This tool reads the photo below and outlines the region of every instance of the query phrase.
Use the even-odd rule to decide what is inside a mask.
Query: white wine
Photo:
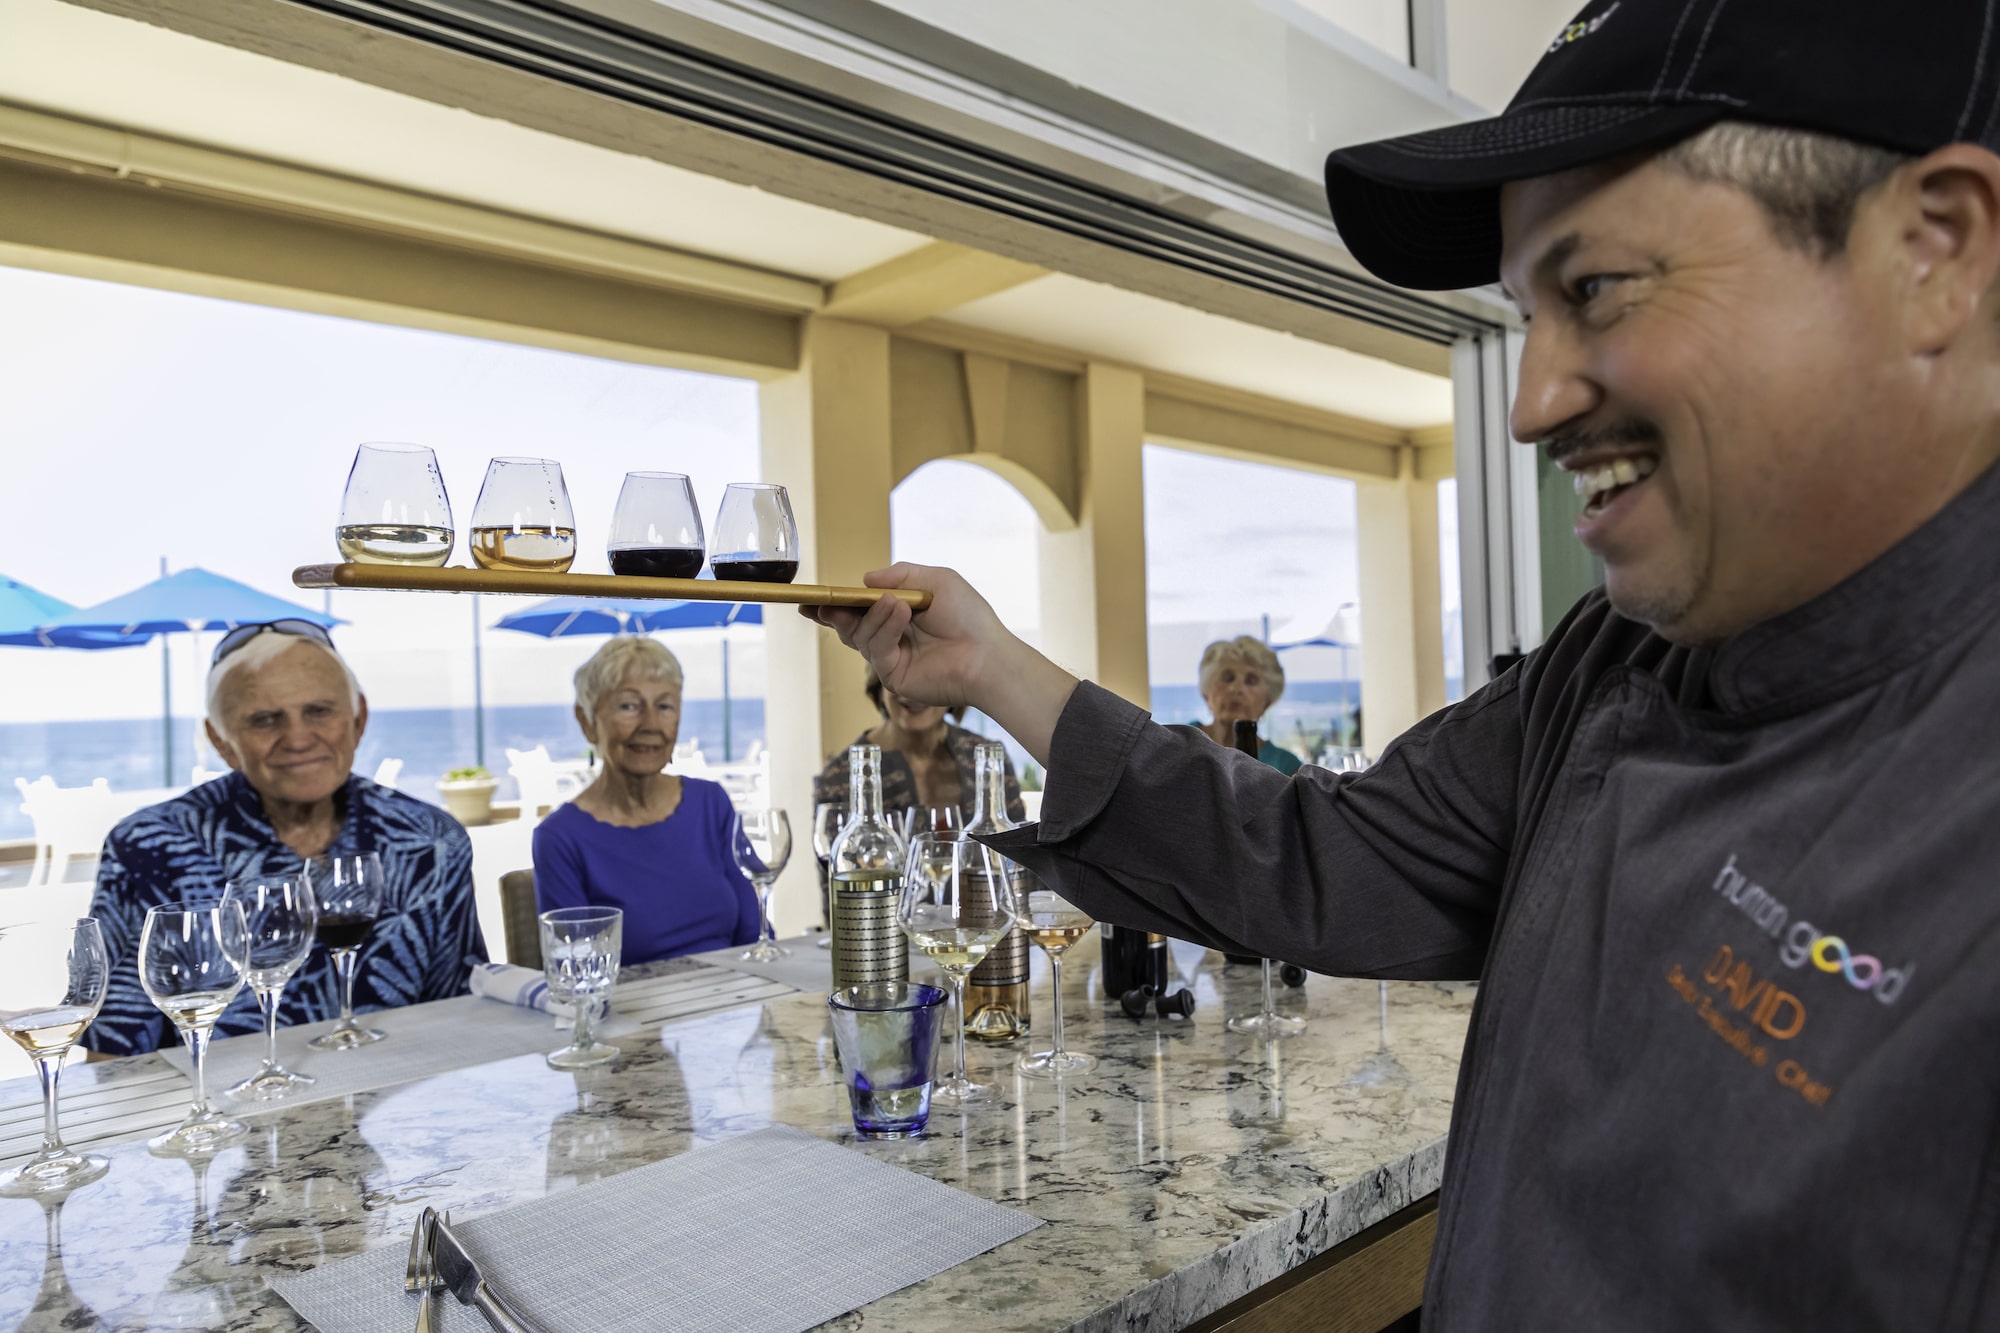
[[[1049,952],[1058,952],[1077,942],[1091,929],[1094,922],[1087,918],[1079,920],[1075,913],[1032,912],[1028,921],[1022,926],[1033,942]]]
[[[0,1030],[34,1057],[54,1055],[69,1048],[94,1019],[96,1010],[87,1006],[66,1006],[22,1013],[0,1021]]]
[[[577,546],[574,528],[545,526],[519,526],[515,527],[479,527],[471,529],[468,547],[472,559],[481,568],[516,572],[559,573],[568,571],[575,557]]]
[[[911,940],[944,971],[952,975],[962,975],[977,967],[1004,932],[988,927],[954,927],[912,923],[909,929]]]
[[[433,526],[379,523],[343,525],[336,529],[336,541],[343,559],[351,562],[413,566],[442,566],[449,557],[454,538],[453,529]]]
[[[234,989],[207,991],[193,991],[173,996],[155,998],[155,1004],[179,1028],[200,1028],[212,1025],[226,1009],[236,993]]]

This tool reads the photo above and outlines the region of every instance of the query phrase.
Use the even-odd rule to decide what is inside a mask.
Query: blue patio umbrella
[[[36,632],[36,626],[74,610],[71,605],[12,578],[0,576],[0,645],[44,648],[61,646],[94,650],[135,646],[145,642],[145,638],[93,634],[62,644],[51,642]]]
[[[580,635],[604,635],[684,629],[725,628],[733,625],[762,624],[761,604],[699,601],[645,600],[623,601],[612,598],[562,597],[541,600],[494,623],[496,627],[550,638]],[[725,763],[731,756],[733,747],[729,666],[729,642],[725,636],[722,643],[723,693],[723,746]]]
[[[135,643],[162,636],[164,785],[175,786],[171,707],[171,670],[164,635],[220,630],[290,618],[327,626],[345,623],[337,618],[261,592],[245,584],[194,566],[166,575],[163,562],[162,577],[139,588],[90,607],[74,609],[40,622],[33,633],[50,646],[85,647],[110,635]]]

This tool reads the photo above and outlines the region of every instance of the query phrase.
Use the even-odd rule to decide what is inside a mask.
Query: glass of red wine
[[[318,1049],[349,1049],[382,1040],[384,1033],[358,1024],[353,1016],[353,989],[359,954],[384,906],[385,875],[377,852],[327,857],[307,862],[308,881],[319,906],[315,937],[332,952],[340,986],[342,1013],[336,1026],[308,1043]]]
[[[717,515],[710,547],[710,567],[716,579],[782,583],[792,583],[798,571],[798,531],[784,486],[762,483],[733,483],[727,486]]]
[[[613,574],[690,580],[700,573],[705,556],[704,534],[689,477],[679,473],[637,471],[626,473],[616,506],[608,546],[609,563]]]

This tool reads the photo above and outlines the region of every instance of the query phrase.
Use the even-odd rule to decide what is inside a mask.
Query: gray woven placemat
[[[772,1127],[453,1226],[491,1283],[543,1333],[697,1333],[797,1333],[973,1258],[1042,1224],[1037,1219],[787,1127]],[[299,1276],[272,1280],[272,1286],[322,1333],[365,1333],[413,1326],[417,1299],[401,1290],[407,1244],[397,1241]],[[477,1333],[486,1327],[479,1315],[446,1297],[433,1306],[439,1333]]]

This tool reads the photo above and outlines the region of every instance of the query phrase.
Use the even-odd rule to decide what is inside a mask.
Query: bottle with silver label
[[[968,1036],[981,1042],[1000,1043],[1027,1035],[1030,1027],[1029,990],[1030,947],[1026,935],[1017,927],[1009,931],[969,976],[965,994],[965,1029]],[[976,808],[967,835],[1003,831],[1014,826],[1005,809],[1005,748],[997,742],[981,742],[975,750]],[[1015,873],[1028,873],[1014,866]]]
[[[830,908],[833,987],[908,980],[908,942],[896,916],[907,857],[907,844],[883,814],[880,746],[860,744],[850,747],[850,817],[833,844],[830,860],[831,877]]]

